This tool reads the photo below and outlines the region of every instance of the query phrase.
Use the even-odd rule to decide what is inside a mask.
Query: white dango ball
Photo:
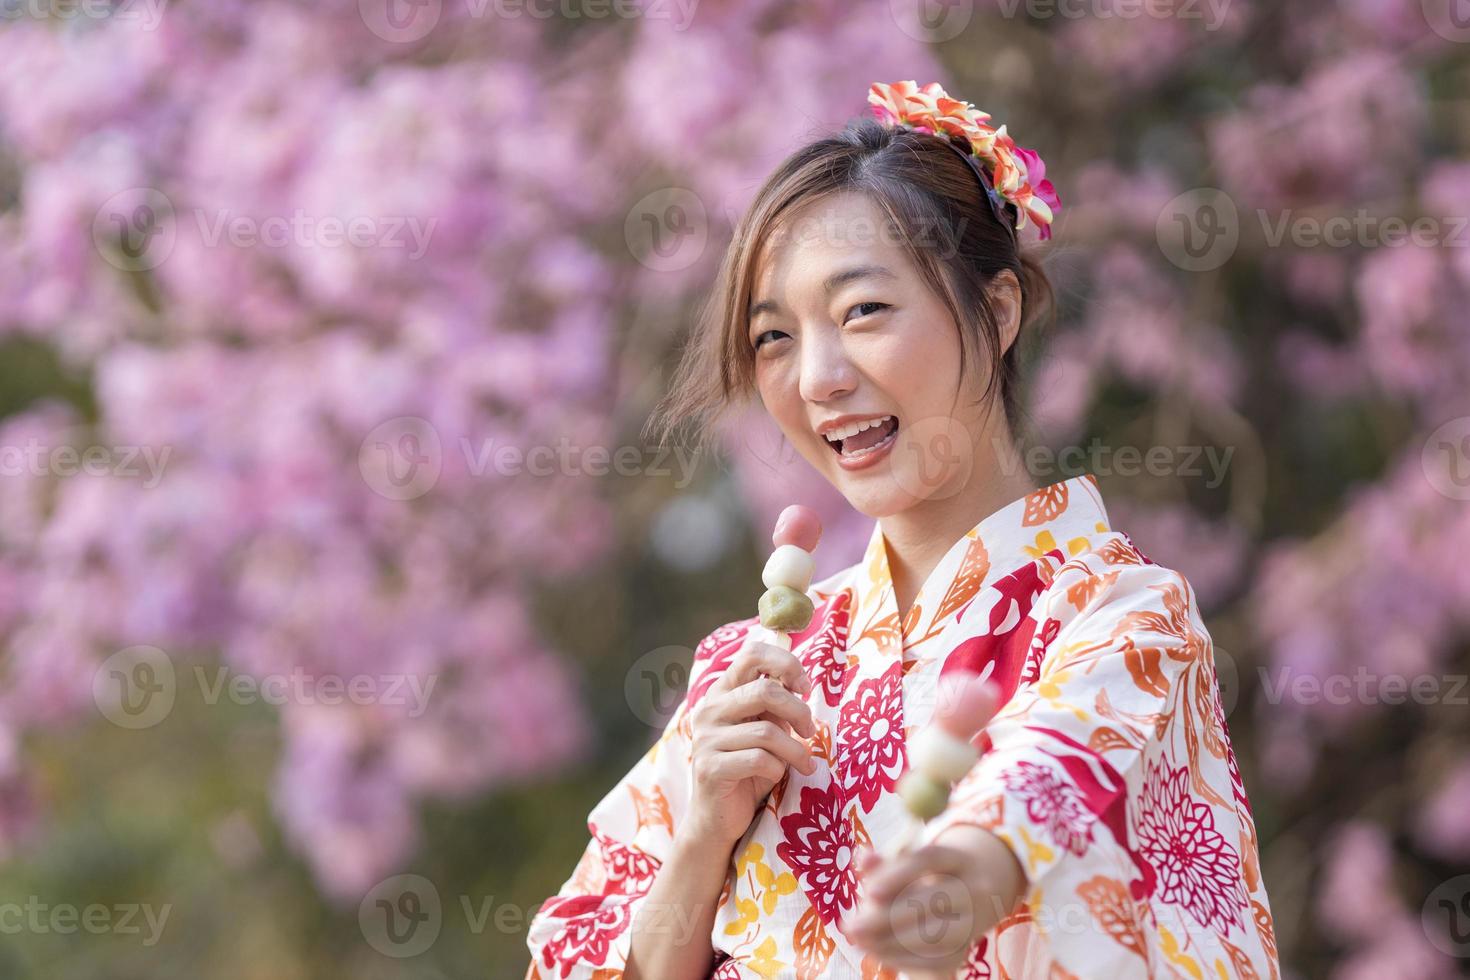
[[[769,589],[775,589],[782,586],[804,593],[810,586],[814,569],[814,558],[809,552],[792,544],[782,544],[772,552],[763,570],[762,577],[763,584]]]
[[[910,766],[938,782],[951,783],[959,780],[969,772],[979,757],[979,750],[972,744],[959,738],[936,725],[929,725],[917,732],[910,741],[907,747]]]

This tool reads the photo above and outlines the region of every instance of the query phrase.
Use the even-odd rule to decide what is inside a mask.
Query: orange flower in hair
[[[1050,238],[1052,221],[1062,204],[1051,182],[1045,178],[1045,164],[1036,152],[1016,144],[1003,125],[998,128],[989,125],[990,115],[965,101],[951,98],[936,81],[920,87],[914,80],[872,84],[867,98],[875,117],[886,126],[898,126],[933,135],[959,137],[968,143],[973,159],[980,165],[976,169],[993,200],[1013,204],[1017,216],[1014,228],[1018,231],[1034,221],[1043,240]]]

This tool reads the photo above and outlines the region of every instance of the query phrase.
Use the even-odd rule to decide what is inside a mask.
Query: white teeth
[[[879,418],[855,423],[830,431],[824,435],[827,440],[834,443],[838,443],[867,429],[887,423],[894,416],[888,415]]]

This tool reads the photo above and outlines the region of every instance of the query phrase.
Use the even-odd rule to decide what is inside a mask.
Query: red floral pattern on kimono
[[[1269,904],[1260,875],[1254,825],[1220,702],[1211,642],[1186,579],[1144,557],[1124,533],[1111,529],[1094,479],[1084,475],[1043,488],[992,513],[954,543],[906,611],[897,609],[882,530],[876,524],[862,561],[810,587],[817,614],[792,645],[814,683],[808,700],[819,732],[810,740],[817,766],[809,777],[790,770],[734,848],[710,937],[713,978],[870,978],[895,976],[848,942],[841,924],[863,894],[852,852],[902,832],[910,819],[895,791],[912,733],[932,720],[941,675],[971,669],[998,681],[1006,702],[980,738],[983,757],[957,785],[948,810],[922,830],[931,841],[958,823],[982,826],[1011,847],[1027,876],[1026,896],[1013,913],[972,945],[959,977],[1214,977],[1280,980]],[[689,712],[750,639],[755,617],[719,626],[696,649],[689,691],[653,747],[588,816],[591,840],[575,872],[530,924],[531,978],[617,980],[627,961],[630,925],[688,808],[690,745]]]

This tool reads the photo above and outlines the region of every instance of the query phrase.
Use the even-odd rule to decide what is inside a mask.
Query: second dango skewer
[[[940,815],[947,808],[952,785],[967,774],[979,758],[980,750],[972,741],[995,712],[997,697],[995,687],[971,672],[940,677],[940,693],[933,723],[918,731],[907,745],[909,767],[900,778],[897,791],[914,820],[892,838],[885,852],[890,857],[902,852],[916,842],[925,823]]]

